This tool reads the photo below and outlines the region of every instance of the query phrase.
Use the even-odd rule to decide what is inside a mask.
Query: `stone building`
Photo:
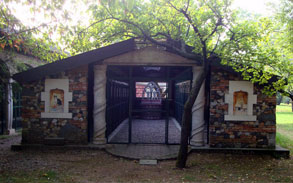
[[[22,100],[22,123],[23,127],[22,144],[95,144],[118,143],[141,143],[178,144],[180,139],[181,121],[184,102],[186,101],[192,82],[201,73],[202,67],[196,61],[185,58],[165,48],[138,44],[134,39],[125,41],[84,53],[22,72],[14,75],[14,79],[21,83],[23,87]],[[192,127],[190,141],[191,146],[206,146],[224,148],[275,148],[276,123],[275,117],[276,101],[275,96],[266,96],[261,92],[262,87],[243,80],[240,75],[228,67],[222,66],[216,61],[211,64],[209,76],[203,84],[192,110]]]

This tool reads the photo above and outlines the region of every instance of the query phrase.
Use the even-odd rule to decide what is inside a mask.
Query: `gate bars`
[[[167,95],[162,109],[157,111],[164,114],[165,120],[165,144],[169,144],[168,140],[169,128],[169,119],[170,113],[172,113],[181,126],[181,121],[183,110],[184,104],[188,96],[191,87],[192,71],[191,67],[186,67],[184,70],[174,77],[174,73],[172,76],[170,73],[172,66],[162,66],[166,68],[166,75],[163,77],[157,78],[159,77],[154,78],[142,76],[133,76],[133,69],[139,66],[108,66],[107,71],[107,75],[106,98],[107,102],[106,109],[106,117],[107,127],[106,134],[107,138],[124,120],[128,118],[128,140],[124,142],[110,142],[113,143],[132,143],[132,122],[134,113],[138,113],[149,112],[151,109],[133,109],[135,93],[135,82],[148,82],[152,81],[159,82],[167,82]]]

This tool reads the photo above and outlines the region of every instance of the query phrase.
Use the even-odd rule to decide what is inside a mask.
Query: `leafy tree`
[[[291,99],[292,103],[292,113],[293,111],[293,0],[281,0],[279,5],[272,4],[274,12],[273,16],[274,26],[275,31],[271,36],[272,44],[278,51],[281,55],[280,56],[280,64],[274,69],[274,73],[280,75],[287,80],[288,84],[285,88],[278,89],[283,95],[287,96]]]
[[[236,11],[232,11],[230,7],[232,1],[228,0],[151,0],[147,1],[143,0],[117,0],[105,1],[101,0],[98,4],[92,3],[89,10],[92,15],[90,25],[86,27],[79,26],[75,28],[77,37],[70,41],[72,52],[84,51],[133,37],[143,39],[157,45],[166,47],[175,51],[180,55],[194,60],[203,66],[203,71],[194,83],[189,96],[185,104],[182,122],[181,143],[176,165],[179,169],[186,166],[188,140],[191,128],[191,109],[196,99],[201,85],[207,76],[209,65],[214,58],[221,58],[223,64],[229,65],[237,71],[242,73],[244,79],[250,80],[255,83],[264,84],[265,91],[269,94],[274,94],[273,87],[281,90],[286,82],[282,79],[276,80],[273,79],[274,72],[274,67],[279,67],[282,62],[281,58],[281,54],[278,49],[271,46],[271,36],[274,30],[272,19],[259,17],[257,20],[243,19]],[[194,47],[192,53],[188,52],[185,45]]]
[[[58,25],[55,20],[54,24],[50,23],[40,23],[39,25],[31,26],[26,26],[13,15],[13,11],[11,9],[15,5],[12,3],[17,3],[23,6],[28,6],[32,12],[43,12],[44,16],[48,17],[49,20],[54,20],[57,15],[56,14],[60,15],[60,11],[63,4],[63,1],[52,0],[48,1],[44,1],[30,0],[31,1],[19,0],[14,1],[8,0],[0,1],[0,53],[4,59],[2,61],[0,58],[0,91],[4,91],[6,90],[6,86],[12,74],[10,71],[12,70],[16,70],[20,72],[27,69],[27,66],[25,64],[14,59],[15,53],[18,53],[38,58],[43,61],[51,62],[68,56],[62,52],[62,51],[51,37],[51,34],[53,31],[62,30]],[[0,92],[0,101],[2,101],[3,96],[3,92]],[[43,6],[38,6],[41,4]]]
[[[54,31],[56,35],[61,32],[67,30],[61,25],[60,21],[64,21],[69,19],[66,10],[64,13],[62,8],[65,1],[52,0],[48,1],[43,0],[39,1],[35,0],[26,1],[22,0],[5,0],[0,2],[0,51],[5,50],[10,50],[24,54],[33,56],[45,61],[51,62],[56,60],[61,59],[68,55],[64,54],[59,43],[58,45],[52,36]],[[45,24],[44,22],[37,25],[31,26],[26,26],[13,15],[12,9],[14,4],[12,3],[18,3],[18,5],[29,8],[32,14],[38,13],[38,17],[39,16],[47,17],[48,20]],[[61,18],[57,18],[59,15]]]

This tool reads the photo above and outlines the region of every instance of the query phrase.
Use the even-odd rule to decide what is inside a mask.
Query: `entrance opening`
[[[106,96],[107,100],[106,111],[106,115],[107,129],[106,133],[108,143],[128,143],[151,144],[180,144],[181,122],[183,107],[190,90],[192,75],[192,68],[185,66],[157,66],[153,67],[147,66],[108,66],[107,71],[107,91]]]

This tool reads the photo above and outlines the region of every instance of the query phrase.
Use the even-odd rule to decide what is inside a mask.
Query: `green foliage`
[[[44,0],[40,1],[34,0],[27,1],[21,0],[14,1],[10,0],[6,0],[4,1],[0,1],[0,49],[1,55],[7,57],[7,59],[1,60],[0,65],[0,90],[4,91],[5,87],[5,84],[11,76],[10,70],[12,67],[19,72],[26,70],[27,66],[23,62],[18,62],[12,58],[15,56],[13,54],[17,52],[18,53],[31,56],[32,57],[36,57],[43,61],[51,62],[60,59],[64,58],[67,56],[60,47],[60,44],[58,44],[51,38],[51,33],[57,30],[56,24],[54,25],[43,23],[37,26],[32,27],[26,26],[15,17],[12,12],[11,8],[13,8],[13,3],[17,3],[25,6],[29,6],[31,11],[37,13],[43,12],[46,17],[50,16],[50,19],[55,21],[57,15],[61,12],[61,8],[64,2],[63,1],[55,0],[46,1]],[[0,101],[3,96],[3,92],[0,95]]]
[[[162,46],[166,46],[174,49],[175,45],[162,43],[163,40],[170,40],[177,45],[175,50],[182,55],[196,60],[204,65],[216,56],[221,58],[223,64],[231,65],[236,71],[241,72],[244,78],[253,82],[263,84],[267,94],[274,94],[276,90],[290,90],[284,86],[287,82],[292,83],[293,66],[292,61],[292,19],[292,0],[282,0],[281,6],[276,8],[274,18],[267,18],[249,14],[243,11],[235,11],[230,8],[231,0],[147,0],[102,0],[98,1],[88,0],[82,1],[87,5],[90,18],[89,25],[80,23],[74,26],[70,26],[64,22],[72,20],[72,16],[64,7],[64,1],[53,0],[47,1],[26,1],[18,0],[17,2],[30,7],[32,12],[41,12],[47,19],[58,22],[53,24],[43,24],[32,28],[23,26],[11,13],[9,4],[12,0],[1,1],[1,11],[2,15],[0,21],[1,31],[5,28],[12,31],[4,33],[0,40],[0,49],[9,48],[34,55],[44,60],[51,61],[65,57],[59,46],[63,45],[73,55],[134,37]],[[181,45],[185,44],[193,47],[193,54],[188,53]],[[59,35],[57,40],[52,41],[52,33]],[[280,76],[277,81],[273,78],[274,74]],[[53,47],[57,49],[57,52],[52,50]],[[77,6],[79,1],[73,2]],[[36,39],[36,35],[41,38]]]
[[[0,50],[10,50],[27,55],[33,56],[45,61],[51,62],[66,57],[67,55],[63,53],[61,48],[59,44],[54,41],[51,36],[52,32],[57,30],[57,26],[49,24],[43,23],[37,26],[32,27],[24,26],[12,13],[11,8],[14,6],[10,4],[15,2],[24,6],[30,6],[30,10],[33,12],[45,12],[43,16],[50,16],[50,19],[53,21],[56,16],[56,12],[61,12],[58,11],[63,4],[63,1],[54,0],[48,1],[38,1],[34,0],[30,1],[20,1],[22,0],[14,1],[6,0],[0,2]]]
[[[161,40],[170,40],[174,43],[185,44],[193,47],[193,55],[187,52],[184,48],[177,45],[175,50],[184,56],[195,59],[203,64],[211,61],[214,56],[221,57],[222,63],[232,66],[236,71],[241,72],[244,78],[253,82],[263,84],[267,94],[274,94],[276,89],[282,91],[290,91],[292,89],[284,86],[287,82],[292,83],[292,75],[293,69],[292,58],[292,0],[283,0],[280,6],[275,9],[274,17],[268,18],[250,14],[243,11],[235,11],[230,8],[231,0],[147,0],[102,0],[98,1],[90,0],[82,0],[87,5],[90,18],[90,25],[79,23],[72,27],[65,22],[72,21],[72,14],[64,6],[64,1],[53,0],[47,1],[43,0],[39,1],[7,0],[1,2],[1,8],[0,27],[2,31],[0,42],[0,49],[9,49],[33,55],[50,62],[67,56],[61,50],[61,46],[66,48],[73,55],[134,37],[156,44],[175,49],[173,44],[163,44]],[[11,2],[16,2],[30,7],[31,12],[42,14],[48,20],[56,23],[44,23],[34,27],[26,27],[11,14]],[[57,39],[52,40],[52,34],[58,34]],[[280,76],[277,81],[273,78],[274,74]],[[76,6],[81,1],[71,1]]]
[[[273,5],[272,4],[274,11],[275,9],[275,16],[273,17],[275,21],[277,30],[278,30],[276,36],[276,45],[280,45],[279,46],[286,54],[287,55],[291,55],[289,56],[292,60],[293,56],[293,7],[293,1],[291,0],[281,0],[279,6]]]
[[[230,8],[231,0],[200,0],[194,1],[172,0],[131,0],[127,1],[121,0],[101,0],[100,3],[92,2],[89,6],[89,12],[91,15],[89,26],[75,26],[72,33],[62,39],[67,42],[67,48],[74,54],[94,49],[127,39],[135,37],[162,46],[170,47],[174,49],[174,45],[164,44],[157,40],[171,40],[176,43],[189,45],[193,47],[193,55],[201,55],[193,58],[204,65],[209,62],[216,56],[221,58],[223,64],[232,66],[236,71],[241,72],[244,78],[253,82],[262,84],[265,92],[269,95],[275,94],[276,90],[284,90],[287,82],[291,83],[291,77],[293,70],[293,65],[284,51],[284,46],[276,46],[281,38],[277,36],[276,31],[277,27],[274,19],[248,14],[244,12],[235,11]],[[192,58],[183,47],[177,47],[176,50],[182,55]]]
[[[185,44],[193,46],[196,53],[202,53],[202,42],[205,41],[208,48],[211,52],[217,42],[213,32],[216,24],[218,24],[216,32],[219,34],[225,30],[221,24],[230,21],[233,12],[229,9],[230,1],[202,1],[186,1],[178,0],[174,1],[158,0],[145,1],[143,0],[118,1],[100,1],[100,4],[93,3],[88,7],[91,14],[91,26],[87,27],[76,27],[75,32],[78,36],[74,38],[74,43],[72,48],[73,52],[77,52],[81,50],[91,49],[106,45],[133,37],[154,41],[149,38],[157,40],[164,39],[171,39],[177,41],[183,41]],[[188,14],[189,20],[186,18],[185,14]],[[196,25],[198,30],[194,31]]]
[[[281,0],[279,5],[271,4],[272,8],[274,11],[274,15],[272,19],[274,23],[274,31],[271,37],[271,46],[276,48],[280,54],[280,64],[275,68],[275,72],[283,77],[287,79],[288,83],[289,83],[284,89],[283,95],[288,96],[293,100],[293,0]]]
[[[223,64],[227,64],[233,67],[236,71],[241,72],[244,78],[253,82],[265,85],[264,87],[266,94],[274,94],[276,90],[284,89],[284,85],[286,85],[289,78],[288,76],[292,74],[293,68],[288,59],[284,59],[282,50],[278,49],[273,42],[274,31],[275,31],[274,23],[271,19],[259,17],[256,21],[239,19],[237,26],[233,27],[227,34],[230,39],[223,43],[221,55],[222,61]],[[279,76],[278,80],[274,79],[274,75]]]
[[[0,103],[3,99],[4,90],[5,91],[6,90],[5,86],[6,87],[5,83],[7,83],[10,76],[9,70],[7,66],[4,62],[0,60]]]

